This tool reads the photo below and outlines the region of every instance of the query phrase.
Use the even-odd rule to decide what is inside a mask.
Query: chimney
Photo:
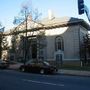
[[[55,17],[54,16],[51,10],[49,8],[48,13],[48,19],[51,20]]]
[[[29,15],[28,18],[29,22],[30,21],[34,20],[32,19],[32,15]]]

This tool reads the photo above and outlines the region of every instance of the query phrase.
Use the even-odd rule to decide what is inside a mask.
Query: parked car
[[[0,60],[0,69],[3,69],[8,68],[9,64],[1,59]]]
[[[43,74],[54,73],[58,71],[56,67],[51,65],[49,65],[51,64],[45,61],[30,61],[28,62],[24,65],[22,65],[20,66],[20,70],[24,72],[26,71],[30,72],[39,73]]]

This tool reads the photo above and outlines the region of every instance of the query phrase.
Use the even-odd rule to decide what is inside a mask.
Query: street
[[[17,71],[9,70],[0,70],[0,90],[41,90],[39,89],[44,90],[90,90],[90,77],[84,77],[76,76],[62,75],[58,74],[54,75],[41,75],[39,74],[25,73]]]

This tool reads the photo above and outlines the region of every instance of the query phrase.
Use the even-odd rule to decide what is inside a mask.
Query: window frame
[[[63,37],[59,36],[58,35],[55,39],[55,49],[56,51],[60,50],[64,51],[64,44]]]

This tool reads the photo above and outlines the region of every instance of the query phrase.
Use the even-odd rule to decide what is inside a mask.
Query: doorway
[[[35,43],[33,43],[31,47],[31,51],[32,53],[31,56],[32,54],[32,59],[36,59],[37,57],[37,44]]]
[[[62,54],[56,54],[56,66],[58,67],[62,67],[63,62],[62,59]]]

